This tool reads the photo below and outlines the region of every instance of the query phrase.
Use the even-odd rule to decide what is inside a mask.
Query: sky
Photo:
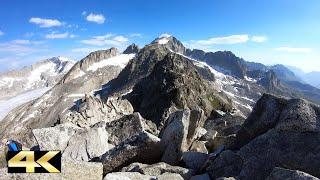
[[[267,65],[280,64],[295,66],[307,72],[320,70],[320,0],[270,0],[266,1],[252,0],[175,0],[82,0],[75,0],[71,1],[61,0],[0,0],[0,72],[16,69],[33,63],[37,61],[55,56],[63,56],[78,60],[84,57],[91,51],[116,47],[120,50],[124,50],[126,46],[135,43],[142,47],[150,42],[163,33],[171,34],[177,38],[189,48],[195,48],[210,51],[227,50],[248,61],[260,62]]]

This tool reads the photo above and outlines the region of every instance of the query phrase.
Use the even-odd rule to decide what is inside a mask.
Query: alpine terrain
[[[320,179],[320,89],[307,84],[286,67],[281,65],[269,66],[244,60],[229,51],[208,52],[197,49],[188,49],[176,38],[168,34],[163,34],[140,49],[135,43],[127,47],[122,53],[116,48],[92,52],[76,63],[59,58],[53,58],[17,72],[11,72],[0,75],[1,98],[6,99],[22,93],[37,91],[42,88],[49,88],[45,93],[12,109],[0,123],[0,139],[13,139],[21,143],[27,148],[42,150],[60,150],[62,154],[62,172],[53,174],[8,174],[6,168],[5,149],[0,150],[0,179],[99,179],[110,180],[129,179],[133,180],[158,179],[188,180],[233,179],[281,180],[286,179]]]
[[[3,73],[0,74],[0,121],[12,109],[22,104],[27,102],[40,96],[48,90],[58,82],[70,69],[74,65],[75,61],[69,59],[64,57],[54,57],[49,59],[38,62],[29,67],[25,67],[19,70],[15,70]]]

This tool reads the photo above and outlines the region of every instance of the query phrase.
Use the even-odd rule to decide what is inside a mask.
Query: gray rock
[[[206,173],[204,174],[198,175],[191,177],[191,179],[189,180],[211,180],[209,175]]]
[[[80,131],[79,131],[69,139],[68,145],[64,151],[63,150],[62,158],[74,160],[87,161],[91,160],[92,158],[99,157],[110,149],[110,147],[108,143],[108,134],[104,127],[95,127],[93,128],[88,129]]]
[[[109,143],[114,145],[118,145],[122,142],[131,137],[145,131],[153,134],[157,134],[157,130],[155,125],[154,124],[152,128],[152,122],[149,122],[141,117],[141,115],[137,112],[130,115],[126,115],[119,119],[114,121],[105,123],[105,127],[107,132],[108,132],[109,140],[108,138]]]
[[[112,172],[114,173],[110,173],[105,176],[103,180],[156,180],[156,177],[145,175],[141,174],[137,172]]]
[[[319,162],[314,160],[320,159],[319,149],[320,147],[319,116],[320,108],[303,100],[288,100],[279,98],[269,95],[264,95],[258,102],[251,115],[246,121],[237,135],[237,142],[239,150],[231,153],[227,156],[224,152],[214,160],[209,163],[210,165],[207,170],[212,178],[218,177],[216,172],[223,172],[218,176],[229,177],[238,177],[241,179],[253,179],[262,180],[269,176],[273,169],[280,166],[290,169],[297,169],[316,177],[320,177],[319,171],[320,167]],[[238,171],[228,171],[235,168]],[[228,156],[233,157],[228,161]]]
[[[68,179],[73,180],[82,179],[93,180],[102,179],[103,177],[103,168],[101,163],[83,162],[62,162],[61,173],[38,173],[40,174],[35,173],[31,173],[19,174],[21,173],[11,174],[7,173],[7,168],[4,168],[0,169],[0,179],[7,180],[13,179],[22,180],[30,180],[28,179],[37,180],[44,180],[42,179],[51,180],[63,180]]]
[[[118,119],[125,115],[127,115],[133,113],[133,108],[128,100],[123,99],[120,97],[108,97],[108,99],[104,102],[98,97],[96,97],[86,94],[84,99],[81,103],[81,105],[78,111],[75,111],[71,112],[64,117],[63,122],[71,122],[81,127],[88,127],[92,125],[101,121],[110,122],[114,120]]]
[[[137,54],[139,51],[139,47],[135,44],[134,43],[132,44],[131,45],[127,47],[125,51],[123,51],[123,54],[133,54],[131,53]]]
[[[214,161],[209,161],[207,169],[208,174],[209,174],[212,179],[215,179],[219,177],[228,177],[237,176],[240,172],[242,167],[243,161],[241,157],[237,154],[229,150],[225,150],[227,151],[224,151],[215,158]]]
[[[285,180],[283,179],[290,180],[319,180],[319,179],[315,177],[301,171],[296,170],[292,170],[276,167],[276,169],[275,167],[269,176],[268,176],[266,180]]]
[[[134,162],[151,163],[159,161],[162,154],[160,146],[160,139],[152,134],[145,132],[139,134],[131,137],[117,146],[110,150],[108,152],[101,156],[101,161],[104,167],[104,175],[112,171],[118,170],[125,166],[129,165],[129,164]]]
[[[204,166],[206,162],[209,157],[209,155],[204,153],[194,152],[184,152],[182,158],[188,168],[193,169],[199,172],[200,171],[205,167]]]
[[[167,120],[168,124],[164,129],[161,141],[162,146],[165,150],[162,159],[162,161],[173,165],[177,164],[181,159],[182,153],[188,151],[192,143],[195,139],[197,133],[196,130],[200,123],[201,119],[201,115],[198,115],[204,112],[193,110],[191,111],[187,109],[185,110],[181,110],[174,113],[170,115],[169,119]]]
[[[69,140],[80,128],[79,128],[74,125],[70,123],[65,123],[67,124],[61,124],[54,127],[45,128],[39,129],[35,129],[32,131],[35,138],[39,146],[40,150],[58,150],[62,151],[67,147]]]
[[[165,173],[174,174],[178,174],[185,179],[190,179],[194,174],[195,176],[195,171],[191,169],[187,169],[182,167],[177,166],[173,166],[163,162],[159,162],[159,163],[149,165],[147,164],[137,163],[133,163],[126,167],[122,168],[122,171],[125,172],[138,172],[146,175],[159,177],[161,175]]]
[[[157,177],[158,180],[170,180],[168,179],[173,180],[184,180],[184,179],[180,174],[168,173],[164,173],[158,176]]]
[[[197,152],[204,153],[208,154],[208,151],[206,147],[206,141],[199,141],[197,140],[193,142],[190,148],[190,152],[191,151]]]

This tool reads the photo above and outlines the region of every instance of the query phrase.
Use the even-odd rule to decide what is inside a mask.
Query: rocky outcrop
[[[320,177],[319,171],[320,165],[313,159],[319,159],[320,155],[318,151],[320,142],[319,120],[320,108],[304,100],[298,99],[286,100],[268,95],[264,95],[258,102],[251,115],[245,122],[237,134],[237,142],[238,146],[234,152],[228,151],[223,153],[214,160],[211,163],[207,170],[212,178],[216,178],[217,168],[221,173],[218,175],[225,177],[236,176],[242,179],[265,179],[272,171],[276,167],[282,167],[290,169],[298,169],[316,177]],[[229,172],[228,169],[237,170]]]
[[[137,54],[139,51],[139,47],[135,44],[134,43],[132,44],[126,48],[123,52],[123,54]]]
[[[160,130],[162,129],[169,114],[179,109],[187,108],[192,109],[203,109],[205,116],[209,116],[213,109],[221,109],[225,111],[231,110],[231,106],[227,99],[223,98],[201,78],[192,62],[183,56],[172,53],[167,55],[164,59],[156,64],[151,74],[135,85],[132,92],[128,95],[128,99],[131,103],[136,111],[138,111],[144,118],[149,119],[156,123]]]
[[[105,125],[106,130],[109,136],[109,143],[114,145],[118,145],[122,142],[133,136],[137,135],[143,132],[148,132],[157,136],[158,132],[155,125],[151,122],[142,118],[140,114],[136,112],[130,115],[123,116],[123,117],[117,120],[111,122],[107,122]],[[100,122],[98,126],[100,126]]]
[[[92,125],[101,121],[110,122],[116,119],[118,119],[125,115],[133,113],[133,108],[128,100],[122,99],[122,97],[108,97],[107,101],[102,101],[99,96],[94,96],[86,94],[84,100],[82,100],[79,107],[74,107],[78,110],[73,111],[68,114],[63,118],[62,122],[71,122],[76,125],[82,127],[87,127]]]
[[[70,179],[74,180],[75,179],[82,179],[93,180],[102,179],[103,177],[103,168],[101,163],[85,162],[74,162],[64,161],[63,160],[61,170],[63,171],[60,173],[14,173],[16,174],[7,173],[7,168],[4,168],[0,169],[0,179],[7,180],[14,179],[18,179],[25,180],[23,179],[42,180],[44,179],[49,180],[53,180]]]
[[[229,113],[225,114],[220,117],[216,118],[213,116],[206,120],[204,124],[204,128],[208,131],[207,132],[202,139],[203,140],[207,141],[206,145],[211,152],[212,152],[221,146],[223,146],[227,148],[233,146],[236,139],[236,135],[237,133],[240,129],[245,120],[243,117],[233,115]]]
[[[103,154],[110,149],[108,142],[108,135],[105,127],[96,127],[88,129],[84,129],[78,128],[68,124],[62,124],[57,126],[48,128],[38,129],[33,130],[34,135],[38,143],[40,150],[58,150],[62,151],[62,158],[69,160],[88,161]]]
[[[167,121],[168,125],[164,129],[161,139],[161,143],[164,149],[164,154],[162,157],[162,161],[170,164],[175,165],[181,160],[183,152],[188,151],[193,142],[196,138],[198,131],[198,127],[200,127],[203,120],[203,112],[194,110],[191,111],[187,109],[188,110],[183,110],[172,113],[169,117]]]
[[[276,167],[276,169],[275,167],[269,176],[268,176],[266,180],[284,180],[282,179],[291,180],[319,180],[319,179],[315,177],[301,171],[296,170],[292,170]]]
[[[138,172],[144,175],[158,177],[165,174],[176,174],[180,175],[184,179],[190,179],[195,173],[195,171],[191,169],[187,169],[182,167],[177,166],[173,166],[165,163],[163,162],[159,162],[161,163],[151,164],[152,165],[137,163],[133,163],[128,166],[123,168],[121,171],[124,172]]]
[[[133,162],[152,163],[159,161],[162,153],[160,146],[160,139],[152,134],[145,132],[139,134],[131,137],[126,140],[103,155],[102,155],[100,159],[103,164],[104,168],[104,174],[110,173],[110,172],[119,170],[123,167],[128,165]]]

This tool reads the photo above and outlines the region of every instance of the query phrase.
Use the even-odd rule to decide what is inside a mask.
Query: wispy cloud
[[[216,37],[204,40],[192,40],[191,43],[204,46],[210,45],[223,44],[235,44],[244,43],[248,41],[249,40],[249,36],[247,34],[244,34],[240,35],[235,35],[220,37]]]
[[[101,14],[96,14],[90,13],[86,18],[86,20],[90,22],[94,22],[98,24],[103,24],[105,21],[105,17]]]
[[[75,35],[71,34],[67,33],[69,32],[61,33],[57,33],[53,32],[50,34],[45,35],[45,38],[48,39],[61,39],[68,38],[72,38],[76,37]]]
[[[277,51],[279,51],[291,53],[308,53],[312,52],[312,49],[310,48],[305,48],[289,47],[279,47],[274,49]]]
[[[43,41],[34,41],[19,39],[16,40],[14,40],[7,42],[0,43],[0,52],[4,52],[3,53],[12,55],[17,56],[23,56],[27,54],[31,54],[35,52],[43,50],[43,47],[39,48],[39,46],[38,45],[46,43]]]
[[[65,24],[56,19],[48,19],[35,17],[31,17],[33,18],[30,18],[29,22],[40,26],[42,28],[48,28],[58,26],[63,26],[61,25]]]
[[[142,34],[138,33],[134,33],[130,34],[130,37],[142,37]]]
[[[4,35],[4,32],[0,30],[0,36]]]
[[[94,36],[94,37],[90,39],[83,40],[80,42],[87,45],[98,46],[108,46],[121,47],[125,45],[126,45],[129,40],[127,37],[123,36],[118,36],[111,34],[105,34],[107,35],[98,36]]]
[[[255,42],[260,43],[267,41],[269,39],[265,36],[252,36],[251,41]]]

